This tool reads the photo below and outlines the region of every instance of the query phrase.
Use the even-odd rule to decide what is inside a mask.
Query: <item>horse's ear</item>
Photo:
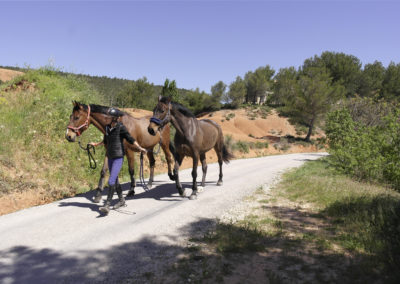
[[[73,99],[72,103],[74,107],[76,106],[77,102],[74,100]]]
[[[162,98],[162,95],[159,95],[158,100],[159,102]]]

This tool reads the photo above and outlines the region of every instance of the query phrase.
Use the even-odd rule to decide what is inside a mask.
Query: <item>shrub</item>
[[[238,141],[235,145],[235,148],[239,150],[240,152],[245,153],[249,153],[249,147],[248,143],[242,141]]]
[[[381,123],[374,125],[366,125],[361,122],[355,122],[351,116],[349,110],[344,108],[333,112],[328,115],[326,126],[326,132],[329,145],[329,150],[332,156],[329,161],[344,172],[363,180],[376,181],[389,184],[397,190],[400,190],[400,163],[399,159],[400,155],[400,125],[398,119],[400,112],[396,111],[379,119]]]

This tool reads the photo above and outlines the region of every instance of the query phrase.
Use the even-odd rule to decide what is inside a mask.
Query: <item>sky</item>
[[[176,81],[178,88],[193,89],[198,88],[209,93],[211,86],[221,80],[228,85],[238,77],[261,66],[269,65],[278,72],[280,68],[302,65],[305,59],[318,55],[325,51],[341,52],[356,56],[364,64],[380,61],[386,66],[391,62],[400,63],[400,1],[365,1],[361,0],[343,1],[195,1],[10,1],[0,1],[0,65],[36,68],[51,65],[67,72],[113,77],[136,80],[145,76],[151,84],[162,85],[166,78]]]

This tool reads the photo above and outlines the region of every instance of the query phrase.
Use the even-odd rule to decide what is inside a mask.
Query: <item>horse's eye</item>
[[[80,118],[78,117],[74,117],[74,120],[78,120]]]

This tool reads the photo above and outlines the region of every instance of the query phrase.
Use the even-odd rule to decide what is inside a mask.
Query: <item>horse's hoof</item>
[[[193,195],[193,194],[188,198],[191,200],[196,200],[197,199],[197,195]]]
[[[217,186],[222,186],[223,184],[223,182],[222,181],[218,181],[217,184]]]
[[[168,173],[168,175],[171,181],[175,181],[176,180],[175,175],[174,175],[170,173]]]
[[[101,195],[99,196],[95,196],[94,200],[92,201],[95,203],[99,203],[101,200],[102,196]]]
[[[185,192],[186,191],[182,189],[178,189],[180,197],[181,196],[182,197],[186,196]]]
[[[204,191],[204,187],[202,186],[198,186],[198,189],[197,189],[199,193]]]
[[[127,197],[133,197],[135,195],[135,191],[134,190],[130,190],[126,196]]]
[[[97,189],[96,192],[95,196],[93,200],[94,203],[99,203],[101,201],[102,197],[102,191]]]
[[[152,187],[152,183],[148,183],[147,186],[148,189],[151,189]]]

